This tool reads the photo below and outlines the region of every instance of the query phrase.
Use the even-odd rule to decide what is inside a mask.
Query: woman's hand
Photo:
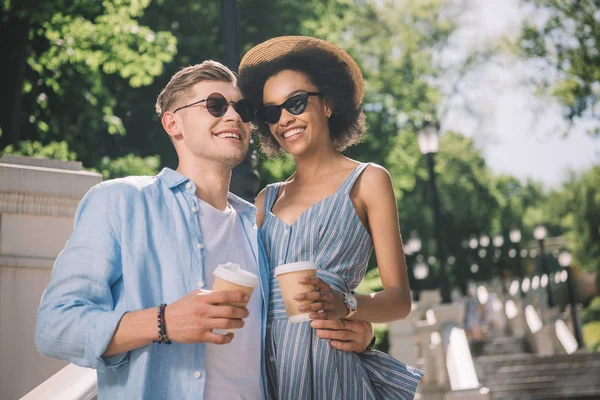
[[[350,312],[344,301],[343,295],[333,292],[329,284],[316,277],[302,278],[299,282],[303,284],[310,284],[316,286],[316,291],[296,295],[294,299],[298,301],[312,301],[311,304],[300,305],[298,309],[302,312],[311,312],[310,318],[314,320],[322,320],[329,319],[331,320],[343,318]]]

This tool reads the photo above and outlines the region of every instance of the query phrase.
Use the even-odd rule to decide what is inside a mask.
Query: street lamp
[[[483,234],[480,236],[479,243],[481,247],[485,247],[489,246],[490,242],[490,240],[489,236]]]
[[[519,244],[521,240],[521,232],[518,228],[514,228],[509,231],[509,238],[510,242],[514,245],[515,255],[514,259],[515,257],[516,272],[518,276],[522,279],[524,275],[522,265]]]
[[[501,249],[504,244],[504,238],[501,234],[497,234],[492,238],[492,243],[495,248],[493,259],[493,262],[498,266],[498,270],[501,276],[502,285],[503,293],[507,293],[507,286],[506,281],[508,278],[508,274],[506,270],[506,263],[501,259],[502,253]]]
[[[545,226],[541,224],[538,224],[533,231],[534,238],[538,241],[539,251],[539,258],[541,270],[542,274],[548,274],[547,264],[545,259],[544,246],[544,242],[547,235],[547,230]],[[549,308],[553,308],[555,304],[553,293],[549,285],[548,287],[547,285],[548,305]]]
[[[429,274],[429,266],[425,263],[422,260],[415,265],[414,270],[415,279],[419,280],[423,280],[427,278]]]
[[[564,250],[559,253],[558,259],[560,266],[566,270],[568,276],[567,281],[568,296],[569,300],[574,335],[579,349],[584,349],[585,345],[578,316],[574,292],[573,275],[571,264],[572,258],[571,254],[568,250]]]
[[[519,229],[515,228],[514,228],[510,230],[509,234],[509,238],[512,243],[515,244],[519,243],[521,240],[521,233]]]
[[[405,254],[410,255],[412,255],[419,252],[420,251],[422,247],[422,243],[416,231],[412,231],[409,236],[409,238],[404,248]]]
[[[238,23],[237,0],[223,0],[221,3],[221,22],[222,40],[224,47],[224,60],[226,65],[233,71],[237,71],[240,59],[240,44]],[[250,202],[253,202],[260,188],[260,182],[259,175],[257,170],[258,158],[255,153],[253,142],[251,140],[249,148],[243,161],[234,168],[232,172],[230,187],[231,192]]]
[[[424,120],[422,127],[418,134],[417,138],[420,151],[422,155],[426,156],[428,161],[429,177],[432,193],[432,198],[434,214],[434,227],[436,236],[439,265],[439,271],[438,280],[442,299],[442,303],[451,303],[449,280],[447,274],[445,267],[445,260],[441,229],[440,207],[435,178],[435,155],[439,149],[439,138],[438,133],[439,127],[433,123],[429,115]]]
[[[493,245],[497,248],[499,248],[503,246],[504,242],[504,237],[501,235],[496,235],[493,239]]]
[[[468,247],[474,250],[475,249],[478,247],[478,241],[476,237],[474,236],[473,236],[469,239],[468,243]]]
[[[415,263],[414,258],[421,249],[422,243],[416,231],[411,231],[410,235],[408,240],[404,246],[404,251],[406,256],[406,260],[409,277],[409,282],[411,286],[413,295],[415,300],[418,300],[420,293],[420,284],[415,281],[416,279],[414,268],[415,268]]]

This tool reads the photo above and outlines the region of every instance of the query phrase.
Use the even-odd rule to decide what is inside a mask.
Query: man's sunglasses
[[[175,113],[180,110],[206,102],[206,108],[211,115],[217,118],[222,117],[227,111],[230,104],[245,123],[252,121],[254,117],[254,109],[249,100],[242,99],[237,102],[229,101],[220,93],[212,93],[206,98],[184,106],[180,107],[173,111]]]
[[[283,109],[294,115],[299,115],[303,113],[307,107],[309,96],[323,96],[323,94],[318,92],[302,92],[291,97],[281,104],[279,105],[271,105],[263,107],[256,111],[256,115],[259,119],[268,124],[276,124],[279,120]]]

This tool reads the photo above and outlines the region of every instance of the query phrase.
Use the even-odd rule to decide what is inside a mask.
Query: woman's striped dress
[[[281,182],[267,186],[265,196],[265,218],[260,232],[269,256],[271,272],[271,287],[268,313],[266,355],[269,395],[271,399],[412,399],[423,372],[407,366],[382,352],[370,351],[360,354],[340,351],[331,347],[328,340],[318,338],[308,322],[288,324],[279,286],[273,272],[276,267],[282,264],[303,261],[314,261],[318,268],[318,276],[331,285],[332,289],[341,292],[353,291],[363,279],[373,247],[370,236],[357,215],[349,195],[355,180],[369,164],[360,164],[335,193],[309,208],[290,226],[271,213]]]

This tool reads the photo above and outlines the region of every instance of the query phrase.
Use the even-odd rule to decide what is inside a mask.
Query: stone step
[[[583,385],[592,385],[598,383],[598,381],[600,370],[593,370],[583,374],[576,374],[562,375],[558,374],[554,375],[534,376],[536,375],[522,376],[516,375],[508,376],[490,377],[485,380],[485,385],[489,387],[505,387],[508,385],[522,385],[539,384],[544,383],[546,387],[553,387],[557,386],[562,387],[577,387]]]
[[[499,367],[505,365],[527,365],[552,364],[560,362],[580,362],[588,360],[600,360],[600,353],[577,352],[570,355],[566,354],[559,354],[548,356],[541,356],[529,353],[523,353],[507,355],[487,355],[479,357],[475,360],[477,364],[484,365],[493,365]]]
[[[516,362],[504,363],[496,362],[488,363],[477,360],[475,363],[476,369],[485,372],[491,371],[495,374],[506,373],[520,373],[530,371],[537,371],[538,373],[545,370],[547,371],[558,370],[569,370],[573,371],[580,370],[584,370],[592,368],[599,368],[600,362],[600,358],[596,359],[592,359],[569,361],[541,362],[535,363],[526,363]]]
[[[499,336],[491,338],[489,338],[484,342],[487,344],[500,344],[515,343],[524,344],[526,340],[522,337],[518,337],[508,336],[506,334],[503,336]]]
[[[516,342],[509,342],[505,343],[487,343],[484,345],[482,355],[495,355],[514,354],[523,353],[525,350],[525,344]]]
[[[579,400],[598,400],[600,397],[600,385],[593,386],[562,389],[558,390],[554,389],[549,390],[544,388],[509,390],[504,390],[501,388],[491,390],[495,400],[556,400],[560,399]]]
[[[567,382],[581,379],[585,380],[587,376],[597,377],[600,383],[600,353],[579,353],[572,355],[538,356],[533,354],[500,356],[482,356],[475,360],[475,369],[480,380],[486,385],[511,380],[525,379],[530,377],[534,378],[560,382]]]
[[[512,375],[517,374],[521,376],[526,375],[540,374],[545,372],[553,374],[576,374],[592,370],[600,371],[600,360],[593,360],[595,361],[577,362],[573,363],[563,362],[552,364],[542,364],[534,367],[519,365],[504,366],[496,370],[496,374],[501,375]],[[599,376],[599,382],[600,380],[600,374]]]

